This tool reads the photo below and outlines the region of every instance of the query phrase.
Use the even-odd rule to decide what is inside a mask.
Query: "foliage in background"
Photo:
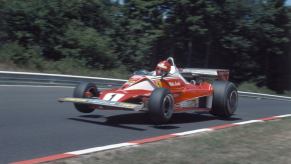
[[[260,87],[265,85],[279,93],[291,88],[291,70],[290,66],[291,56],[290,46],[291,12],[290,8],[284,6],[284,0],[246,0],[242,1],[232,0],[150,0],[126,0],[122,1],[116,0],[32,0],[28,1],[10,0],[0,0],[0,61],[5,62],[12,62],[20,66],[42,71],[52,70],[64,73],[78,72],[74,70],[87,70],[79,72],[83,74],[96,70],[112,74],[112,69],[122,74],[126,74],[130,71],[141,68],[153,69],[154,65],[160,60],[170,56],[175,58],[178,66],[216,68],[226,68],[231,70],[231,79],[237,83],[245,81],[250,81]]]
[[[67,57],[79,59],[85,62],[86,65],[97,68],[109,68],[118,64],[114,62],[116,58],[112,53],[111,46],[112,46],[110,32],[110,21],[109,11],[107,11],[106,3],[99,0],[73,0],[51,0],[49,1],[43,0],[21,1],[14,0],[10,1],[6,1],[2,4],[0,12],[1,16],[1,43],[11,45],[13,53],[17,56],[17,50],[22,49],[35,51],[39,57],[48,60],[57,61]],[[24,56],[22,60],[15,61],[20,64],[26,64],[27,60]],[[14,57],[10,58],[14,61]],[[6,47],[4,44],[2,47]]]
[[[261,93],[266,94],[270,94],[274,95],[279,93],[276,93],[276,91],[270,89],[265,86],[258,87],[255,83],[251,82],[245,82],[241,83],[238,87],[239,92],[240,91],[248,92]],[[291,91],[286,91],[283,93],[278,95],[287,96],[291,97]]]

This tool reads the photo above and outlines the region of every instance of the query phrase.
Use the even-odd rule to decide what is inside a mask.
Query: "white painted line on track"
[[[79,155],[86,154],[100,151],[104,151],[106,150],[119,148],[129,146],[136,145],[138,144],[132,143],[119,143],[121,144],[116,144],[104,146],[92,148],[81,150],[70,152],[64,153],[67,154]]]
[[[116,144],[98,147],[91,148],[87,149],[69,152],[66,153],[53,155],[45,157],[37,158],[29,160],[16,162],[13,164],[25,164],[30,163],[28,164],[54,161],[60,159],[70,158],[73,157],[77,157],[80,155],[91,153],[94,153],[107,150],[120,148],[130,146],[135,146],[148,143],[153,142],[164,140],[175,137],[183,136],[192,134],[199,133],[214,131],[232,127],[237,127],[235,126],[228,126],[231,125],[238,125],[236,126],[260,122],[266,122],[274,119],[258,118],[260,119],[240,122],[236,123],[220,125],[214,127],[222,127],[220,128],[206,128],[193,130],[179,133],[176,133],[160,136],[150,138],[139,140],[137,141],[142,141],[142,142],[131,141],[123,143]],[[285,117],[291,117],[291,114],[287,114],[283,115],[281,115],[269,117],[266,118],[277,118],[279,119]],[[145,142],[144,143],[145,139],[150,141]]]
[[[176,133],[173,135],[182,136],[198,133],[212,131],[213,129],[206,128],[204,129],[200,129],[188,131],[184,132]]]
[[[265,122],[261,120],[248,120],[250,121],[245,121],[236,123],[232,123],[238,125],[242,125],[254,123],[261,122]]]
[[[284,115],[274,116],[280,118],[291,117],[291,114],[288,114]]]
[[[268,94],[258,93],[250,92],[238,91],[238,93],[246,94],[256,96],[267,96],[275,98],[282,98],[291,99],[291,97],[285,96],[276,95]]]

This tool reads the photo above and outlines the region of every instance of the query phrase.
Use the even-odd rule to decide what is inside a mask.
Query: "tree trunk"
[[[188,47],[187,62],[187,67],[191,67],[192,65],[192,58],[193,50],[193,46],[192,37],[188,42]]]
[[[287,74],[289,74],[286,76],[290,77],[288,79],[288,90],[290,90],[291,92],[291,47],[289,47],[288,52],[288,64],[289,62],[288,67],[289,67],[288,70]],[[290,35],[290,39],[291,41],[291,37]]]
[[[209,67],[209,62],[211,58],[211,54],[212,42],[212,38],[211,34],[209,35],[208,36],[208,40],[206,44],[206,50],[205,54],[206,54],[204,63],[204,67],[207,68]]]

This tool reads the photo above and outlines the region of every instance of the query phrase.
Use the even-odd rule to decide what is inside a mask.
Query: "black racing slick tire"
[[[238,94],[236,86],[232,83],[228,81],[214,81],[213,84],[214,93],[213,94],[213,100],[212,105],[211,114],[224,118],[228,118],[232,115],[233,115],[237,108],[238,104]]]
[[[83,82],[81,83],[75,87],[73,95],[73,97],[78,98],[84,98],[97,97],[99,96],[99,92],[96,85],[93,83],[89,83]],[[92,108],[92,105],[76,103],[74,103],[75,108],[80,112],[83,113],[90,113],[94,111],[95,110],[93,106]]]
[[[168,122],[171,118],[173,114],[174,108],[174,100],[172,95],[168,89],[162,88],[156,88],[152,93],[149,99],[148,106],[150,119],[156,124],[160,124]]]

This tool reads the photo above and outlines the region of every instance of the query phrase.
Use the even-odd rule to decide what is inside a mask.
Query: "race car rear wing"
[[[186,78],[189,79],[191,79],[195,77],[207,78],[212,79],[221,80],[225,80],[225,81],[229,79],[229,70],[225,69],[209,69],[191,68],[182,68],[184,69],[179,69],[181,75]]]

